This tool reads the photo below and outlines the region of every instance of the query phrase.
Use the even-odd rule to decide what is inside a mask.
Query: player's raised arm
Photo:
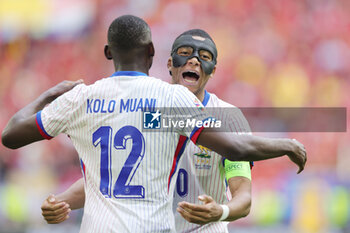
[[[286,155],[299,167],[298,174],[303,170],[307,160],[306,151],[304,147],[301,143],[294,139],[268,138],[250,135],[239,135],[228,133],[218,132],[208,128],[204,128],[198,137],[197,142],[198,144],[206,147],[222,155],[228,159],[234,161],[256,161],[269,159]]]
[[[2,133],[2,141],[3,145],[9,148],[14,149],[24,146],[33,142],[38,141],[44,139],[37,127],[36,117],[36,113],[44,108],[48,104],[55,100],[59,96],[75,87],[77,85],[83,82],[81,79],[77,81],[64,81],[60,83],[46,91],[42,94],[35,100],[17,112],[10,120],[4,129]]]

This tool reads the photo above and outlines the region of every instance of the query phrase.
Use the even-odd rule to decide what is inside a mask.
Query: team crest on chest
[[[210,162],[211,158],[211,155],[207,152],[211,151],[211,150],[205,147],[199,145],[198,147],[197,147],[200,151],[194,154],[196,156],[193,156],[194,160],[194,164],[196,169],[205,169],[207,170],[211,169],[212,166]]]
[[[195,155],[202,158],[208,158],[212,157],[208,154],[208,151],[212,151],[211,150],[203,146],[199,145],[200,146],[196,146],[201,150],[193,155]]]

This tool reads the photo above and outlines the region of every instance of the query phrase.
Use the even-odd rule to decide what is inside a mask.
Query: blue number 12
[[[121,170],[113,189],[113,196],[116,198],[144,198],[145,194],[145,190],[143,186],[139,185],[129,185],[144,155],[144,146],[145,144],[143,135],[138,129],[132,126],[124,126],[114,135],[114,148],[118,150],[122,150],[126,149],[126,144],[127,140],[132,139],[132,148]],[[101,156],[100,177],[101,175],[100,190],[105,197],[111,197],[111,182],[112,178],[111,165],[111,148],[112,128],[108,126],[102,126],[93,133],[93,144],[96,148],[100,144],[101,152]]]

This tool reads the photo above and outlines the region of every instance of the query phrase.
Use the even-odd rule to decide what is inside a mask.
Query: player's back
[[[177,98],[181,97],[184,102],[193,102],[194,96],[185,88],[178,85],[172,85],[151,77],[143,76],[136,72],[127,73],[118,71],[113,77],[103,79],[90,86],[80,85],[73,90],[74,101],[69,126],[65,131],[70,137],[79,154],[84,173],[86,198],[81,232],[169,232],[174,230],[174,218],[171,207],[175,182],[173,178],[179,157],[176,148],[182,148],[187,140],[179,140],[180,136],[178,132],[163,129],[158,131],[148,132],[143,131],[143,112],[154,111],[160,107],[176,107]]]

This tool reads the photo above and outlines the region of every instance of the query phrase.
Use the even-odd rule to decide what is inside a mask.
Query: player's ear
[[[105,45],[104,50],[105,57],[109,60],[110,60],[114,59],[112,58],[112,54],[110,49],[108,45]]]
[[[153,42],[150,42],[147,46],[145,53],[145,57],[146,55],[149,62],[149,69],[150,69],[153,63],[153,58],[155,54],[155,50],[154,47]]]
[[[154,47],[153,42],[150,42],[148,46],[148,52],[150,57],[153,57],[155,55],[155,51]]]
[[[216,65],[215,65],[211,74],[210,73],[210,77],[211,79],[214,75],[216,71]]]
[[[171,67],[172,69],[172,57],[169,57],[168,60],[167,65],[169,72],[170,76],[172,76]]]

